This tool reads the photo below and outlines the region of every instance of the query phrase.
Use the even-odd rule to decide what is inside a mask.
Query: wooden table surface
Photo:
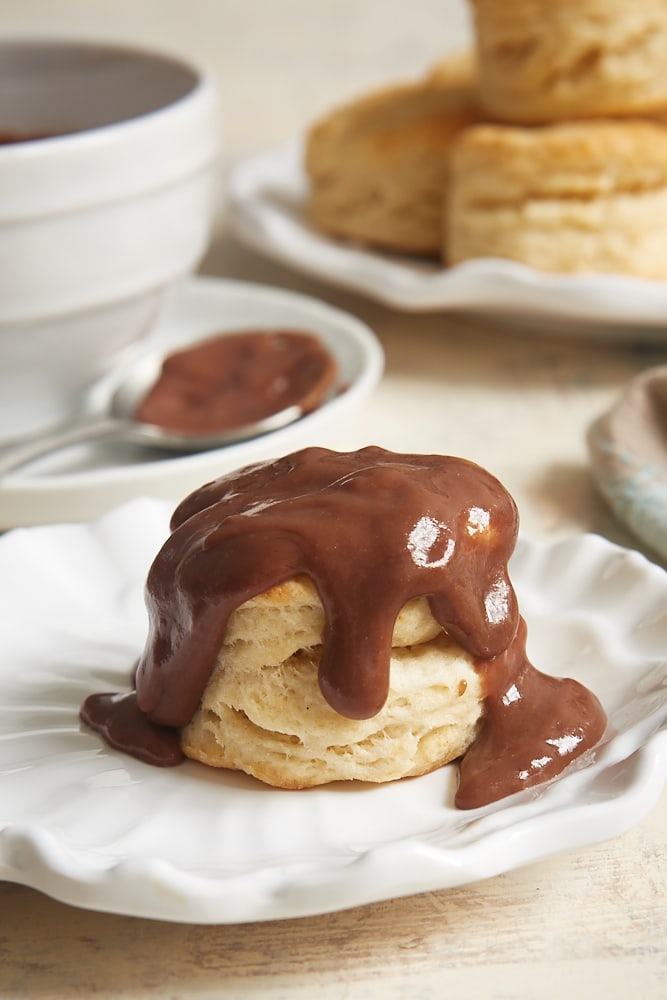
[[[232,926],[177,925],[77,910],[19,885],[0,883],[0,997],[79,998],[332,998],[561,998],[565,997],[656,998],[667,996],[667,793],[647,817],[625,835],[475,884],[311,918]],[[549,539],[591,530],[633,547],[639,547],[599,501],[591,483],[584,441],[586,428],[637,371],[667,361],[667,346],[643,346],[631,338],[611,342],[575,327],[566,333],[543,330],[539,322],[520,326],[467,315],[401,313],[300,276],[239,246],[226,231],[223,183],[215,235],[201,271],[212,276],[242,278],[306,292],[360,315],[376,332],[386,353],[386,375],[340,446],[375,443],[399,450],[437,451],[466,455],[494,471],[518,499],[524,532]],[[5,0],[0,9],[0,34],[57,33],[130,40],[180,52],[205,64],[220,83],[225,148],[222,179],[229,164],[298,135],[315,116],[343,99],[378,83],[416,74],[469,37],[467,8],[457,0],[128,0]]]

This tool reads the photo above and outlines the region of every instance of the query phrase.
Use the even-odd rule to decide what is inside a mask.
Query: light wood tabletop
[[[470,39],[468,9],[460,0],[272,0],[96,0],[5,0],[0,9],[0,34],[68,34],[126,40],[182,53],[205,65],[220,85],[223,146],[220,198],[213,241],[201,269],[205,275],[254,281],[307,293],[361,317],[376,333],[387,357],[384,377],[353,425],[340,434],[343,448],[375,443],[400,451],[429,451],[463,455],[491,469],[516,497],[525,533],[554,540],[590,530],[629,547],[642,549],[599,500],[592,482],[585,445],[586,429],[636,373],[667,360],[667,343],[642,344],[630,336],[611,340],[575,326],[566,331],[544,328],[542,321],[502,322],[471,313],[399,311],[286,268],[240,245],[226,229],[225,176],[233,163],[297,137],[322,111],[371,87],[418,74]],[[315,917],[232,925],[174,924],[76,909],[17,884],[0,883],[0,996],[47,998],[273,998],[490,998],[548,1000],[567,997],[658,998],[667,996],[667,792],[646,817],[623,835],[459,888],[396,899]]]

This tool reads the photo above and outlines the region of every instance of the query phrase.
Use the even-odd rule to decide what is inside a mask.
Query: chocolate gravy
[[[15,130],[0,129],[0,145],[8,145],[43,139],[53,137],[48,133],[25,133]]]
[[[484,713],[479,736],[462,760],[456,804],[464,809],[479,806],[552,777],[601,738],[607,721],[598,700],[576,681],[550,678],[534,669],[526,655],[526,632],[506,567],[517,537],[518,515],[512,498],[492,475],[468,461],[450,457],[395,454],[372,446],[350,454],[310,448],[273,462],[259,464],[209,483],[186,498],[172,516],[172,533],[149,570],[146,591],[150,633],[136,673],[136,713],[126,725],[133,695],[121,700],[123,723],[113,721],[119,710],[106,694],[87,699],[81,717],[117,746],[145,759],[143,725],[151,761],[155,762],[155,726],[173,734],[192,719],[219,652],[229,616],[242,603],[271,586],[304,573],[313,578],[327,617],[318,677],[323,695],[336,711],[355,720],[371,717],[382,708],[388,693],[392,631],[397,614],[411,598],[426,597],[438,622],[472,655],[483,680]],[[172,744],[160,763],[175,763]]]
[[[158,379],[136,409],[134,416],[139,421],[190,434],[212,434],[261,420],[293,405],[299,405],[305,414],[320,405],[336,376],[336,365],[332,356],[317,337],[307,332],[284,330],[258,330],[221,334],[170,355],[165,359]]]

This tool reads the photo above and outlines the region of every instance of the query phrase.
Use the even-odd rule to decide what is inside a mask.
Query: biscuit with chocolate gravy
[[[423,598],[410,601],[398,616],[393,634],[388,701],[377,715],[363,720],[346,718],[335,711],[324,698],[318,683],[318,665],[326,618],[315,587],[306,576],[276,586],[242,605],[231,617],[221,653],[193,718],[180,734],[184,754],[210,766],[238,769],[276,787],[303,788],[340,780],[382,782],[425,773],[462,755],[474,740],[482,712],[481,680],[469,655],[443,632]]]
[[[472,0],[478,52],[480,99],[486,113],[500,121],[528,124],[597,116],[625,116],[650,113],[667,106],[667,6],[660,0],[552,0]]]
[[[389,251],[436,257],[440,255],[443,201],[447,182],[449,154],[454,140],[463,128],[478,120],[474,94],[474,66],[472,56],[464,55],[441,61],[436,70],[420,81],[396,85],[346,104],[318,122],[309,130],[305,153],[305,166],[309,183],[306,210],[311,225],[330,236]]]
[[[661,280],[667,276],[667,126],[653,121],[594,121],[531,128],[484,125],[471,128],[461,137],[452,156],[448,207],[443,238],[450,265],[478,257],[508,258],[547,272],[623,273]]]
[[[81,718],[113,746],[151,764],[174,766],[186,754],[209,765],[244,770],[269,784],[298,789],[344,778],[381,782],[426,772],[462,754],[455,805],[471,809],[555,777],[602,738],[607,719],[598,700],[575,680],[542,675],[526,656],[527,631],[507,567],[518,531],[518,508],[495,476],[471,462],[452,456],[392,453],[374,446],[347,453],[309,447],[271,462],[257,463],[206,484],[181,501],[170,520],[171,533],[153,562],[145,584],[150,633],[135,673],[135,692],[89,694],[81,708]]]

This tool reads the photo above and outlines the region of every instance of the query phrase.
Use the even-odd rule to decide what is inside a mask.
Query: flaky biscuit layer
[[[479,126],[468,130],[458,143],[453,158],[444,238],[450,264],[478,257],[512,258],[544,271],[628,273],[655,279],[667,276],[667,126],[654,122],[588,121],[527,129],[508,126]]]
[[[482,710],[481,682],[470,658],[443,633],[424,600],[411,601],[399,616],[394,633],[389,697],[382,711],[370,720],[351,720],[336,713],[324,699],[316,677],[325,616],[314,585],[304,578],[271,589],[238,609],[230,621],[225,642],[196,714],[181,736],[185,754],[210,766],[241,770],[277,787],[302,788],[340,780],[382,782],[424,773],[460,756],[475,738]]]

